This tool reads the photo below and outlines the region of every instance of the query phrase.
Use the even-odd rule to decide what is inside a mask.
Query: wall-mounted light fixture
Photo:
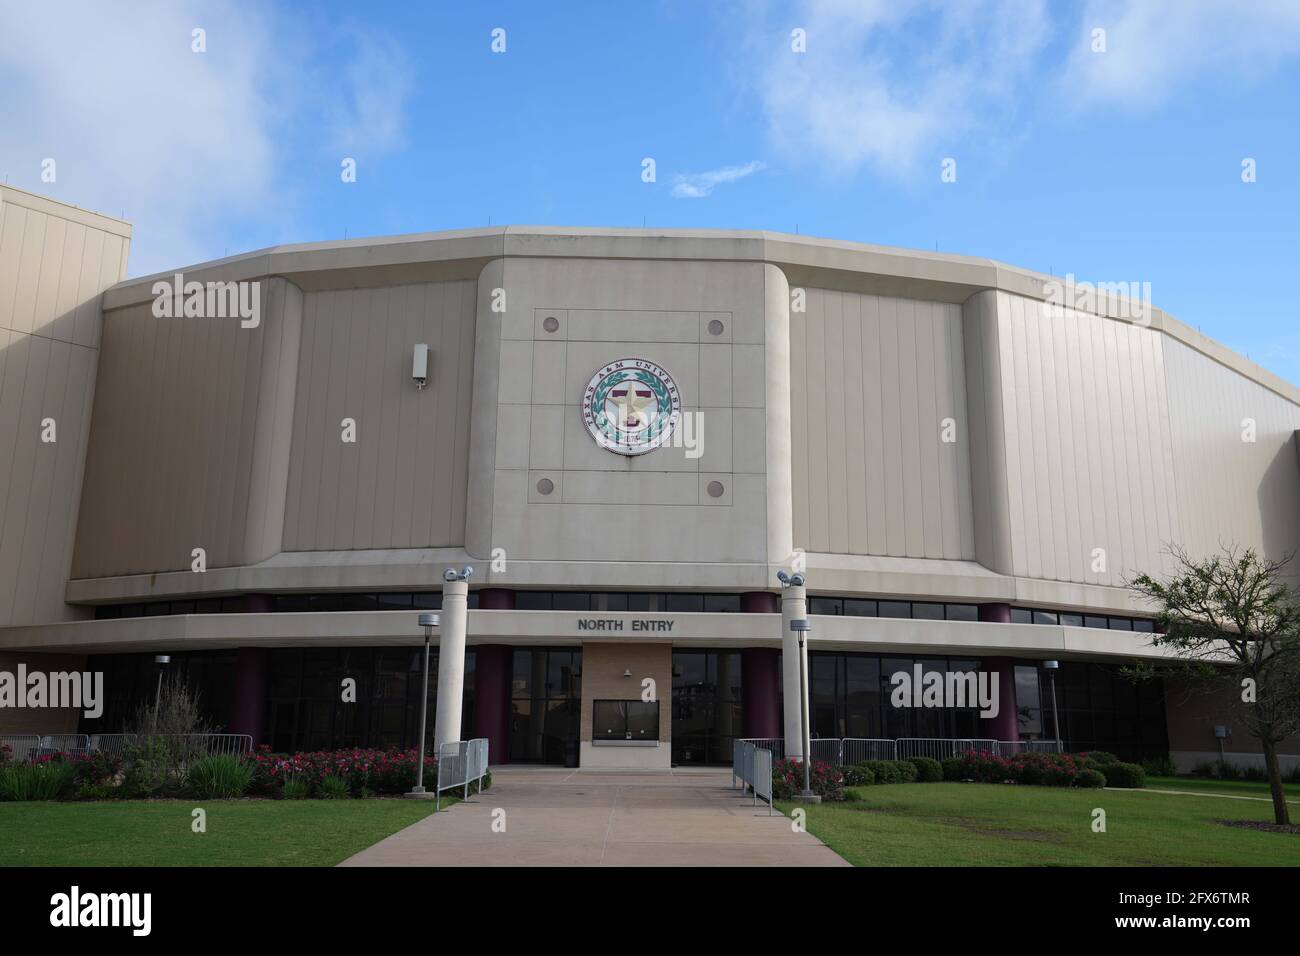
[[[413,354],[412,378],[415,382],[418,390],[422,390],[426,385],[428,374],[429,348],[427,344],[415,344]]]

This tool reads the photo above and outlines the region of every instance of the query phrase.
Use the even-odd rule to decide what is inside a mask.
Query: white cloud
[[[677,198],[703,198],[711,194],[716,186],[737,181],[765,168],[765,164],[760,161],[752,161],[742,166],[727,166],[714,170],[698,173],[675,174],[672,195]]]
[[[1090,0],[1080,22],[1081,40],[1074,46],[1061,79],[1066,92],[1078,106],[1117,106],[1136,111],[1154,106],[1199,74],[1225,75],[1230,79],[1250,80],[1275,68],[1283,59],[1300,54],[1300,4],[1292,0],[1254,0],[1236,4],[1221,0]],[[1106,30],[1106,52],[1093,53],[1089,41],[1093,28]]]
[[[5,119],[0,125],[0,171],[13,185],[112,215],[123,214],[134,226],[130,270],[134,276],[223,255],[221,236],[236,222],[241,232],[279,236],[295,216],[295,197],[306,174],[337,175],[338,163],[312,162],[312,154],[354,143],[369,156],[400,143],[403,84],[401,52],[380,37],[307,32],[259,7],[212,2],[186,7],[158,0],[125,3],[81,0],[57,4],[8,5],[0,38],[0,89],[4,89]],[[40,182],[40,162],[47,156],[57,160],[57,183]],[[207,53],[191,52],[191,30],[205,29]]]
[[[757,24],[746,42],[751,54],[760,58],[758,87],[774,143],[781,152],[795,160],[811,161],[834,173],[850,172],[866,164],[898,174],[923,156],[1007,108],[1010,93],[1030,74],[1049,34],[1044,0],[978,0],[954,5],[935,0],[805,0],[793,14],[784,11],[776,22],[763,17],[760,7],[750,6],[751,22]],[[796,25],[807,31],[807,53],[791,52],[789,33]]]

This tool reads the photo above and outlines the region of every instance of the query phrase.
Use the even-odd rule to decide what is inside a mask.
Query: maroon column
[[[474,684],[474,735],[489,740],[489,760],[492,765],[507,764],[509,760],[510,699],[512,676],[512,647],[505,645],[478,645],[474,648],[476,658]],[[513,590],[501,588],[484,588],[479,590],[479,608],[489,610],[513,610],[515,606],[515,594]]]
[[[984,658],[981,665],[984,671],[998,674],[999,711],[997,717],[981,720],[982,734],[993,739],[1004,741],[1018,741],[1019,737],[1014,678],[1015,660],[1010,657]],[[1010,623],[1010,605],[1006,603],[986,603],[978,606],[978,620],[982,622]]]
[[[243,647],[237,649],[234,684],[231,703],[230,733],[249,734],[255,747],[266,742],[264,736],[264,721],[269,673],[269,655],[267,649]]]
[[[779,694],[781,676],[781,657],[779,648],[755,648],[742,649],[742,687],[743,733],[746,738],[769,738],[780,737],[782,733]],[[757,591],[741,593],[740,606],[742,613],[780,613],[779,596],[774,592]]]

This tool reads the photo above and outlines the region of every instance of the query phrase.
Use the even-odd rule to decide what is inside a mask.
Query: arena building
[[[1135,571],[1168,571],[1170,543],[1203,554],[1230,540],[1277,556],[1300,547],[1300,391],[1117,286],[1097,288],[982,259],[762,232],[510,227],[282,246],[125,281],[130,226],[6,187],[0,190],[0,448],[11,451],[0,473],[0,668],[103,671],[108,697],[97,720],[73,710],[0,710],[0,732],[117,731],[135,703],[152,695],[161,668],[188,676],[214,723],[281,750],[415,744],[419,712],[422,609],[463,623],[467,650],[442,670],[441,736],[487,736],[493,760],[652,768],[729,761],[734,738],[781,738],[798,754],[799,662],[789,622],[807,618],[813,737],[1047,739],[1139,757],[1172,753],[1183,765],[1218,757],[1219,704],[1119,674],[1128,661],[1154,657],[1151,614],[1123,585]],[[996,705],[893,706],[891,675],[974,672],[998,677]],[[1258,759],[1247,735],[1225,739],[1238,761]],[[807,587],[782,587],[777,572],[802,573]],[[472,577],[444,585],[443,571],[470,566]]]

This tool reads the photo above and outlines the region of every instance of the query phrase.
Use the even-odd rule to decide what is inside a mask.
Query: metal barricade
[[[41,736],[34,734],[14,734],[12,735],[0,735],[0,746],[9,748],[9,759],[15,762],[26,762],[30,760],[40,746]]]
[[[733,743],[733,786],[738,779],[742,789],[748,788],[753,792],[755,804],[760,797],[765,799],[769,808],[769,815],[774,814],[773,801],[772,772],[773,754],[769,749],[755,745],[752,741],[736,739]]]
[[[844,738],[842,742],[842,761],[844,765],[850,765],[872,760],[896,760],[897,745],[895,739],[871,738]]]
[[[784,758],[784,738],[776,737],[770,738],[742,738],[742,742],[750,743],[759,748],[767,750],[772,754],[774,760],[779,760]]]
[[[811,756],[814,761],[822,761],[837,766],[842,763],[842,755],[841,740],[837,738],[814,738],[809,741]]]
[[[896,759],[906,760],[912,757],[924,757],[941,760],[963,753],[987,751],[996,753],[998,741],[990,739],[918,738],[900,738],[895,741]]]
[[[435,788],[435,813],[440,809],[440,796],[443,791],[460,787],[464,788],[463,799],[468,799],[470,783],[477,782],[478,792],[482,792],[482,779],[488,771],[489,750],[487,738],[478,738],[466,741],[449,741],[439,747]]]
[[[156,745],[178,754],[190,757],[214,755],[245,755],[253,752],[252,735],[242,734],[97,734],[90,736],[88,746],[90,752],[104,753],[116,758],[125,758],[132,748]]]

